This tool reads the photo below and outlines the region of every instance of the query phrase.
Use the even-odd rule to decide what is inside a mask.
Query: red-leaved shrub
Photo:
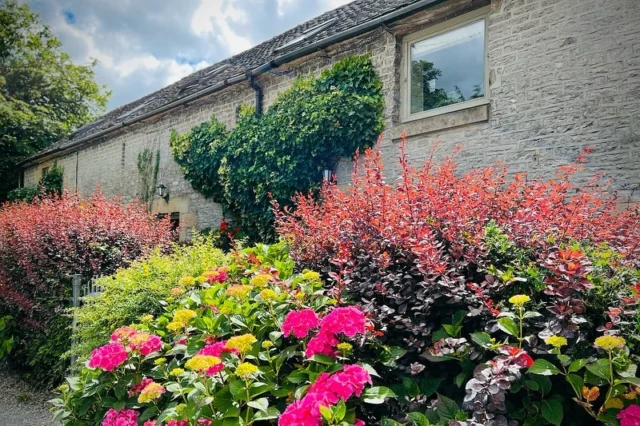
[[[12,316],[16,325],[15,330],[22,339],[19,346],[35,353],[46,349],[33,347],[30,337],[49,334],[54,323],[63,330],[68,326],[67,318],[59,319],[68,305],[71,294],[71,278],[73,274],[81,274],[84,280],[113,273],[120,267],[125,266],[155,246],[169,242],[172,237],[169,221],[159,221],[149,214],[143,206],[136,203],[122,204],[119,199],[108,199],[99,191],[87,199],[71,194],[65,194],[60,197],[36,200],[32,205],[24,202],[7,204],[0,208],[0,310]],[[66,350],[68,334],[65,329],[63,336],[48,336],[49,342],[58,347],[53,353],[60,349],[59,355]],[[37,368],[45,370],[41,364]]]
[[[553,179],[533,179],[522,173],[509,178],[504,164],[459,174],[453,157],[438,163],[430,159],[420,169],[410,166],[402,144],[400,150],[401,175],[394,184],[385,182],[381,153],[367,149],[361,162],[356,161],[351,187],[343,191],[333,184],[324,185],[318,199],[300,194],[294,201],[295,210],[277,211],[277,230],[291,245],[291,254],[299,267],[320,270],[332,282],[334,294],[362,304],[387,344],[400,346],[406,354],[384,374],[388,380],[397,380],[398,372],[408,375],[394,391],[408,394],[406,401],[415,409],[415,393],[405,385],[415,379],[420,386],[436,391],[428,383],[442,381],[439,393],[463,402],[477,424],[487,424],[489,418],[504,421],[507,384],[520,379],[519,369],[531,366],[514,360],[550,352],[546,339],[553,336],[577,343],[570,349],[583,358],[595,356],[591,343],[601,333],[627,336],[631,357],[640,357],[640,346],[637,342],[640,319],[635,308],[640,300],[640,211],[632,204],[623,209],[609,181],[599,174],[582,186],[575,183],[589,150],[579,155],[575,163],[562,167]],[[488,383],[486,365],[502,363],[518,366],[512,377],[489,393],[480,384]],[[515,300],[531,300],[537,311],[530,314],[525,347],[523,331],[510,326]],[[492,360],[489,354],[510,337],[519,337],[519,347],[500,349]],[[487,404],[487,394],[493,395],[500,404]],[[444,368],[431,363],[458,360]],[[395,414],[399,420],[407,407],[398,407]],[[559,380],[553,384],[562,392],[566,382]],[[504,358],[512,349],[518,357]],[[578,408],[567,403],[567,411]]]

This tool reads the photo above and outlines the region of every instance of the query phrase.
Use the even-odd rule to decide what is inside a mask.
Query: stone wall
[[[614,179],[621,196],[629,196],[640,183],[640,63],[640,1],[631,0],[451,0],[438,6],[288,64],[257,78],[264,89],[266,108],[289,86],[297,75],[318,74],[343,57],[369,52],[382,80],[386,100],[385,117],[388,126],[380,146],[387,160],[389,179],[398,173],[395,164],[401,132],[408,133],[407,150],[411,161],[418,165],[428,158],[438,142],[438,157],[450,154],[456,145],[462,147],[457,158],[462,170],[485,166],[503,159],[513,172],[529,171],[534,176],[551,176],[558,166],[574,161],[582,148],[594,146],[584,177],[601,170]],[[151,205],[154,212],[180,212],[182,225],[203,228],[217,226],[222,216],[221,208],[193,191],[172,159],[169,150],[169,135],[172,128],[183,133],[214,115],[229,127],[234,126],[238,105],[254,103],[254,92],[245,82],[109,135],[76,152],[60,157],[57,162],[65,168],[65,187],[90,194],[99,184],[107,194],[122,194],[126,201],[141,193],[140,176],[137,169],[137,154],[145,149],[159,150],[161,160],[158,181],[170,188],[170,203],[156,197]],[[490,3],[488,54],[490,80],[490,104],[438,116],[402,123],[399,115],[403,36]],[[35,184],[49,161],[25,171],[25,185]],[[347,159],[338,166],[339,183],[348,183],[350,163]]]

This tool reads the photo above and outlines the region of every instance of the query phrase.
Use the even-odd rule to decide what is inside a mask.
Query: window
[[[404,43],[404,75],[403,117],[405,121],[444,113],[488,103],[487,89],[488,85],[488,78],[486,58],[486,9],[481,9],[475,12],[456,18],[405,38]]]

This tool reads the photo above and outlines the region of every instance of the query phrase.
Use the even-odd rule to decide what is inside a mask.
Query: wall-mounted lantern
[[[170,197],[168,189],[164,184],[160,183],[156,188],[157,192],[157,195],[162,198],[167,202],[168,202]]]

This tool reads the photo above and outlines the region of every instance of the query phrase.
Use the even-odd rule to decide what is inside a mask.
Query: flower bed
[[[376,342],[371,324],[357,307],[336,306],[336,300],[326,294],[317,273],[292,274],[293,264],[283,246],[258,246],[232,255],[229,265],[210,270],[197,277],[184,277],[177,282],[174,290],[175,300],[166,304],[165,313],[155,318],[150,315],[141,316],[139,323],[114,330],[109,341],[94,350],[80,376],[71,379],[63,386],[61,398],[53,401],[57,408],[56,418],[66,425],[91,424],[114,425],[244,425],[277,423],[282,426],[319,425],[325,420],[333,424],[363,424],[356,419],[358,407],[364,403],[381,403],[393,393],[382,387],[372,387],[375,366],[363,363],[362,352],[386,350]]]

